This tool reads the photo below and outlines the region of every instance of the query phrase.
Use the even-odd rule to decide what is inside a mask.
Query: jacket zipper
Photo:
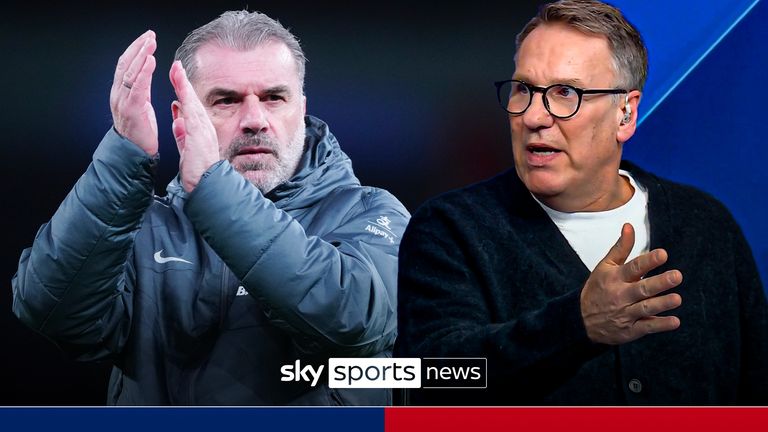
[[[219,328],[219,332],[224,327],[225,319],[227,312],[229,308],[229,297],[230,287],[229,274],[230,272],[223,260],[218,260],[221,264],[221,275],[220,299],[220,303]]]

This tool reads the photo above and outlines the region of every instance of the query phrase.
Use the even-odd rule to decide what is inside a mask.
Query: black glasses
[[[545,108],[552,116],[562,119],[570,118],[578,112],[584,94],[618,94],[629,93],[623,89],[583,89],[563,84],[555,84],[545,87],[534,86],[523,81],[517,80],[505,80],[494,83],[497,89],[497,98],[502,108],[512,115],[519,115],[524,113],[532,103],[533,93],[538,92],[542,93],[543,101]]]

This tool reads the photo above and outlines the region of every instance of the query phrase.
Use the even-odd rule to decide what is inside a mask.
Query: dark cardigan
[[[672,312],[682,320],[677,331],[647,336],[620,346],[595,345],[587,337],[580,313],[579,294],[590,273],[551,220],[531,196],[513,169],[476,185],[442,195],[421,206],[414,215],[401,243],[399,267],[399,334],[396,344],[396,357],[488,357],[488,389],[426,389],[409,391],[406,403],[418,405],[600,405],[645,404],[688,405],[768,403],[768,305],[750,249],[734,219],[723,205],[702,191],[663,180],[625,161],[621,166],[648,189],[651,249],[664,248],[669,254],[669,262],[650,274],[679,268],[685,281],[672,291],[682,295],[682,306]]]

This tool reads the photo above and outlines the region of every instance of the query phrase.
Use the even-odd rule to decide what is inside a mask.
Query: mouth
[[[548,156],[563,152],[562,150],[540,143],[533,143],[526,146],[526,151],[534,155],[539,156]]]
[[[525,146],[526,152],[526,160],[529,167],[536,168],[544,168],[553,166],[559,158],[560,154],[564,152],[559,149],[543,143],[531,143]]]
[[[270,148],[258,146],[249,146],[239,149],[235,156],[248,155],[272,154],[274,153]]]

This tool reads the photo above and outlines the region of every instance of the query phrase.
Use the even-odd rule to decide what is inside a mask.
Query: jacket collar
[[[668,248],[669,245],[663,243],[668,239],[673,238],[675,222],[673,212],[675,207],[670,201],[663,181],[655,175],[642,169],[629,161],[623,160],[621,164],[621,168],[631,173],[637,182],[647,189],[648,193],[648,218],[651,226],[650,249],[661,248]],[[666,270],[668,263],[650,273],[655,274]]]
[[[343,185],[360,185],[359,180],[355,177],[349,157],[342,151],[338,142],[334,135],[330,132],[327,124],[318,118],[311,116],[305,116],[306,135],[305,140],[305,149],[301,157],[295,174],[288,180],[266,194],[264,196],[274,202],[279,209],[293,209],[309,207],[325,196],[332,190]],[[188,195],[181,185],[178,173],[175,178],[167,187],[167,193],[185,200]]]

